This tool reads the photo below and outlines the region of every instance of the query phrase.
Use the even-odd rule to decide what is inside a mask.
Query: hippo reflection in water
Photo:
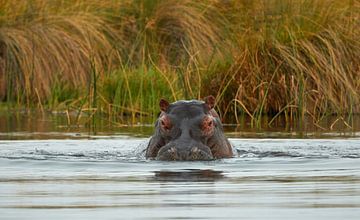
[[[231,145],[223,133],[223,128],[219,116],[213,108],[215,103],[215,97],[209,96],[202,101],[195,100],[185,101],[179,101],[169,104],[169,102],[163,99],[160,100],[160,106],[161,112],[155,124],[155,133],[151,138],[148,146],[146,150],[146,158],[161,160],[183,160],[187,161],[202,160],[208,160],[232,157],[233,153]]]

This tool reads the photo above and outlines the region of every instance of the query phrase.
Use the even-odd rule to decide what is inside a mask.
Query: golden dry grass
[[[157,96],[165,96],[172,100],[184,98],[200,98],[210,94],[217,95],[218,111],[229,120],[239,120],[240,115],[249,115],[257,125],[264,114],[270,114],[275,118],[281,114],[301,120],[306,115],[310,115],[316,124],[326,114],[337,114],[343,117],[348,114],[360,113],[360,39],[359,26],[360,2],[356,0],[343,1],[333,0],[264,0],[250,1],[246,0],[232,1],[209,0],[197,1],[158,0],[88,1],[44,0],[20,1],[0,0],[0,98],[5,101],[29,105],[42,105],[93,109],[115,115],[130,112],[133,116],[157,112]]]
[[[360,112],[359,85],[360,74],[359,70],[360,48],[360,30],[358,21],[360,5],[358,1],[322,1],[265,1],[257,1],[252,4],[245,4],[246,1],[238,1],[230,6],[237,13],[234,19],[242,21],[233,27],[235,36],[239,45],[238,50],[234,53],[235,61],[228,69],[227,73],[215,79],[214,85],[210,90],[218,91],[218,99],[222,106],[223,114],[228,115],[248,114],[256,121],[263,114],[272,114],[277,116],[279,112],[287,115],[296,116],[300,119],[306,114],[314,118],[316,124],[325,114],[351,114]]]
[[[112,62],[111,54],[113,47],[108,37],[115,36],[115,31],[109,24],[104,17],[91,12],[91,4],[83,7],[79,6],[85,1],[75,1],[71,5],[66,1],[51,1],[37,0],[35,1],[3,1],[1,8],[4,14],[1,19],[1,31],[0,40],[3,47],[3,58],[6,64],[3,77],[7,82],[6,87],[1,89],[1,97],[4,97],[7,90],[15,96],[23,96],[28,103],[35,95],[43,99],[50,95],[52,86],[57,79],[68,83],[73,86],[85,86],[90,78],[90,70],[94,66],[100,74],[103,74],[105,67]],[[75,10],[80,7],[82,10]]]

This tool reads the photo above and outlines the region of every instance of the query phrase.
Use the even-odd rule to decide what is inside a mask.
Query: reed
[[[319,123],[324,114],[334,114],[359,113],[359,66],[358,62],[359,56],[359,24],[355,21],[359,16],[359,2],[349,1],[265,1],[255,1],[251,4],[245,1],[238,1],[229,6],[235,11],[232,19],[240,22],[232,27],[240,49],[235,54],[236,61],[228,67],[231,73],[223,74],[226,78],[221,81],[230,82],[230,86],[219,81],[212,90],[217,90],[226,95],[221,96],[219,100],[220,106],[224,106],[225,115],[236,115],[245,113],[251,116],[255,122],[258,122],[263,114],[270,114],[277,118],[279,112],[288,115],[290,119],[296,119],[297,123],[301,123],[305,115],[309,115],[314,118],[314,123]]]
[[[133,124],[139,121],[147,121],[151,118],[156,117],[159,111],[158,106],[159,97],[165,98],[172,101],[181,98],[180,94],[176,85],[177,77],[176,73],[172,73],[172,76],[169,76],[170,73],[165,74],[159,69],[155,67],[148,68],[144,66],[137,69],[131,69],[124,67],[108,74],[98,82],[98,93],[99,97],[97,106],[100,112],[106,112],[110,121],[122,124],[126,124],[130,120]]]
[[[2,47],[2,55],[5,65],[2,75],[6,82],[1,89],[1,98],[12,99],[19,97],[19,102],[28,104],[34,100],[36,90],[43,99],[49,97],[55,80],[68,81],[73,87],[84,86],[91,77],[91,62],[95,63],[101,73],[110,59],[109,54],[113,47],[107,37],[116,34],[104,17],[93,12],[95,5],[90,1],[88,5],[83,1],[78,0],[71,3],[67,1],[56,1],[35,0],[31,1],[2,1],[0,6],[1,14],[0,24],[1,28],[0,40]]]
[[[129,115],[134,123],[140,118],[158,114],[157,99],[164,97],[172,101],[184,98],[200,98],[210,94],[217,95],[217,109],[227,122],[243,122],[242,117],[250,116],[254,128],[264,125],[264,115],[270,115],[269,126],[281,115],[285,115],[287,122],[300,125],[305,117],[310,116],[317,125],[327,115],[336,114],[347,124],[351,124],[351,115],[360,113],[360,52],[359,1],[315,0],[287,0],[227,1],[207,0],[199,1],[155,0],[91,1],[39,0],[14,2],[9,0],[1,0],[0,5],[0,98],[3,102],[16,103],[21,106],[71,110],[92,115],[106,113],[107,120],[122,123],[124,115]]]

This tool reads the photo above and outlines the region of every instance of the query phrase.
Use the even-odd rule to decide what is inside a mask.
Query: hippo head
[[[213,108],[215,103],[215,97],[209,96],[202,101],[195,100],[185,101],[180,101],[170,104],[165,99],[160,100],[160,105],[161,113],[155,125],[156,129],[155,133],[151,139],[146,153],[146,157],[161,160],[210,160],[224,156],[230,156],[233,154],[229,150],[230,145],[223,134],[222,126],[219,117]],[[226,153],[221,148],[225,148]]]

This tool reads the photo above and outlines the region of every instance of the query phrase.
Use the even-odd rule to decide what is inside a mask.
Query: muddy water
[[[0,185],[0,219],[237,219],[359,219],[360,213],[360,142],[359,133],[324,132],[316,136],[312,131],[298,139],[298,133],[276,131],[268,132],[252,132],[240,133],[233,129],[227,129],[232,142],[238,153],[234,158],[207,162],[163,162],[146,160],[143,153],[152,127],[121,128],[124,130],[108,130],[95,133],[76,130],[64,131],[62,127],[53,123],[38,127],[34,124],[24,125],[21,120],[16,123],[10,120],[0,126]]]

